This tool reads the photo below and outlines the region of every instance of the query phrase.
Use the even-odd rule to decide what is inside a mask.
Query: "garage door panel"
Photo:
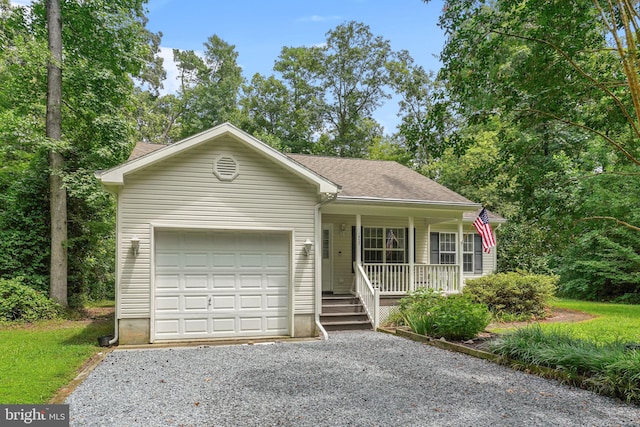
[[[208,253],[185,253],[184,264],[185,268],[208,268]]]
[[[216,296],[215,294],[212,298],[212,304],[213,310],[236,310],[236,295],[220,296]]]
[[[239,258],[240,264],[237,266],[241,269],[246,268],[262,268],[262,254],[244,254],[240,253]]]
[[[287,268],[289,261],[287,254],[276,254],[278,255],[267,254],[265,258],[266,258],[266,268],[276,268],[280,269]]]
[[[288,318],[285,316],[273,317],[275,316],[267,316],[266,321],[266,329],[269,331],[277,331],[282,329],[287,328]]]
[[[184,248],[188,248],[191,250],[198,250],[209,251],[211,245],[210,240],[210,233],[194,232],[182,232],[182,237],[181,242]]]
[[[193,290],[198,289],[204,289],[202,290],[208,289],[208,275],[192,274],[185,274],[184,279],[185,289]]]
[[[156,280],[156,287],[160,289],[167,290],[176,290],[180,289],[180,276],[177,274],[165,274],[161,275],[157,275]]]
[[[185,328],[184,332],[187,334],[205,334],[209,332],[209,326],[208,328],[209,323],[208,318],[198,318],[194,319],[184,319],[184,328]]]
[[[240,328],[239,333],[257,333],[263,331],[263,326],[262,317],[241,317],[240,320]]]
[[[247,310],[262,309],[262,295],[240,295],[240,310]]]
[[[159,231],[156,236],[154,339],[212,338],[219,337],[285,335],[289,334],[289,237],[287,233],[251,232],[169,232]]]
[[[288,297],[281,295],[266,295],[266,304],[265,309],[287,309],[288,305]]]
[[[288,276],[283,274],[277,275],[279,274],[268,274],[266,277],[266,289],[282,289],[286,290],[288,287]]]
[[[179,252],[156,252],[156,265],[160,265],[164,268],[178,268],[181,261],[181,257]]]
[[[157,319],[155,323],[155,330],[156,334],[163,335],[174,334],[174,335],[179,333],[179,324],[180,322],[176,319],[165,320],[161,319]]]
[[[220,268],[231,267],[231,268],[235,267],[236,263],[236,256],[233,254],[214,254],[212,257],[212,266]],[[231,250],[228,247],[227,250]]]
[[[191,311],[195,310],[202,311],[206,311],[208,307],[208,295],[199,295],[197,296],[185,296],[183,300],[184,302],[184,309],[187,311]]]
[[[173,312],[179,311],[179,304],[180,300],[179,296],[173,296],[163,297],[161,296],[156,298],[156,310],[161,311],[175,311]]]
[[[213,318],[212,320],[213,330],[219,333],[236,333],[236,320],[235,315],[234,317],[220,318]]]
[[[240,275],[239,281],[241,290],[246,289],[258,289],[262,288],[263,284],[263,275]]]
[[[212,282],[213,282],[213,289],[235,289],[236,285],[236,275],[220,275],[214,274]]]

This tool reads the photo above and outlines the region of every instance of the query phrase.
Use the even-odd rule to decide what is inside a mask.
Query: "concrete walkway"
[[[435,348],[394,336],[366,331],[332,333],[328,341],[276,343],[272,344],[115,351],[110,354],[69,397],[71,426],[393,426],[640,426],[640,408],[513,370],[476,358]]]

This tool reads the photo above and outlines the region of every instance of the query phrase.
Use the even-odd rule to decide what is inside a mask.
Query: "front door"
[[[332,277],[332,224],[324,224],[322,230],[322,292],[333,292]]]

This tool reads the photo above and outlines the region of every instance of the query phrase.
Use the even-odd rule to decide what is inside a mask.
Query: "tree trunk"
[[[66,190],[63,186],[62,175],[64,164],[64,157],[57,151],[55,141],[60,141],[62,136],[61,123],[62,77],[61,65],[62,61],[62,24],[59,0],[47,0],[48,45],[50,54],[48,65],[48,79],[46,125],[46,136],[55,143],[49,153],[50,179],[51,260],[50,265],[50,297],[65,307],[68,305],[67,300],[67,200]]]

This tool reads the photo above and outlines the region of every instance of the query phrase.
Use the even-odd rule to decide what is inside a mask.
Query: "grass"
[[[588,339],[603,343],[618,341],[635,342],[640,343],[640,305],[632,305],[591,302],[563,299],[558,299],[551,305],[555,307],[579,311],[591,314],[597,317],[586,321],[575,323],[542,324],[543,329],[554,329],[565,332],[575,338]]]
[[[0,342],[2,346],[0,353],[0,402],[4,404],[33,404],[44,403],[53,397],[58,389],[70,382],[77,374],[80,369],[90,358],[101,350],[97,343],[97,337],[113,334],[113,321],[109,318],[97,320],[54,320],[25,324],[13,324],[0,326]]]
[[[539,323],[511,330],[504,333],[490,344],[492,352],[528,364],[547,367],[565,374],[571,382],[601,394],[619,398],[628,402],[640,403],[640,332],[637,327],[640,323],[640,306],[588,302],[560,299],[553,303],[553,307],[580,311],[596,316],[592,319],[573,323]]]

